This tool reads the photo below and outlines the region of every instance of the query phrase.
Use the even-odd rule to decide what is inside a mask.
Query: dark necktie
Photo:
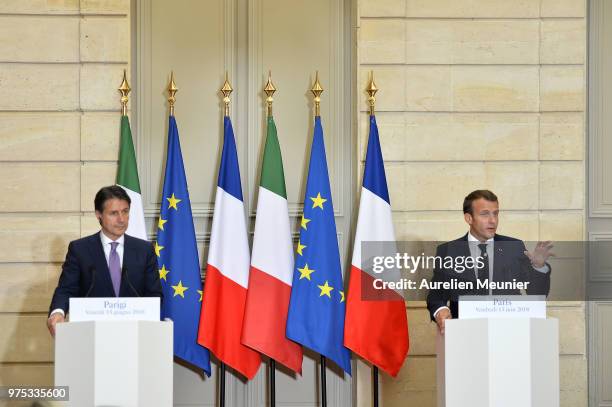
[[[119,293],[121,281],[121,271],[119,255],[116,250],[119,243],[117,242],[111,242],[111,249],[109,257],[109,269],[116,297],[119,296]]]
[[[478,245],[480,252],[480,256],[482,259],[483,267],[478,269],[478,279],[482,282],[489,278],[489,258],[487,252],[487,243],[482,243]],[[482,288],[477,290],[479,295],[484,295],[488,294],[488,290],[486,288]]]

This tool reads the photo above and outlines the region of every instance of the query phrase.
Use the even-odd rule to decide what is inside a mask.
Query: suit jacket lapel
[[[99,233],[90,236],[89,242],[90,250],[95,269],[96,269],[96,277],[97,283],[101,283],[102,287],[97,291],[100,292],[103,286],[105,292],[113,293],[114,291],[110,274]]]
[[[468,234],[466,233],[458,242],[457,240],[458,245],[459,255],[464,257],[466,259],[471,257],[471,253],[468,240]],[[476,280],[475,273],[475,269],[466,269],[463,274],[465,274],[468,280]]]
[[[504,264],[505,266],[505,261],[502,242],[498,239],[498,235],[494,235],[494,251],[493,266],[493,270],[492,281],[504,281],[503,273],[505,269]]]
[[[461,249],[463,253],[461,253],[465,256],[471,256],[471,252],[469,246],[468,238],[468,234],[466,233],[461,240],[462,244]]]

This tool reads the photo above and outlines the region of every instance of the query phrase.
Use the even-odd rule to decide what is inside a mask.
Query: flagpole
[[[225,77],[225,81],[220,91],[223,95],[223,101],[225,106],[224,111],[224,116],[229,118],[230,112],[230,106],[229,108],[230,101],[229,97],[233,90],[230,84],[228,78],[228,74],[226,70]],[[226,381],[225,374],[226,368],[225,363],[221,362],[220,385],[220,394],[219,398],[220,402],[220,407],[225,407],[225,387]]]
[[[225,374],[226,368],[225,363],[221,362],[220,371],[220,390],[219,388],[220,396],[219,398],[220,402],[220,407],[225,407]]]
[[[131,89],[127,81],[126,72],[124,68],[123,75],[123,79],[121,84],[118,90],[121,94],[121,103],[122,107],[121,114],[123,116],[127,116],[127,110],[128,96],[131,90]]]
[[[321,355],[320,358],[320,366],[321,388],[321,407],[327,407],[326,375],[326,360],[325,356]],[[315,83],[314,83],[310,91],[314,94],[315,113],[315,117],[320,117],[320,103],[321,99],[320,97],[323,91],[318,76],[318,71],[316,71]]]
[[[370,80],[366,91],[368,94],[368,99],[370,117],[375,115],[375,95],[378,90],[374,82],[374,76],[373,71],[370,71]],[[372,376],[373,398],[373,407],[379,407],[379,370],[377,366],[373,365],[372,370]]]
[[[376,101],[375,94],[377,93],[378,89],[374,81],[374,76],[373,71],[370,71],[370,79],[367,89],[366,87],[366,91],[368,94],[369,112],[372,117],[375,113],[375,99]]]
[[[175,95],[178,90],[178,89],[174,81],[173,71],[171,71],[171,75],[169,84],[167,89],[169,94],[168,100],[169,106],[169,115],[173,117],[175,112],[174,108],[174,104],[176,100]]]
[[[267,113],[268,118],[272,117],[272,110],[273,96],[277,89],[276,89],[271,80],[271,71],[269,71],[268,79],[264,89],[265,94],[267,95],[266,99]],[[270,358],[269,370],[270,390],[270,406],[275,407],[275,374],[276,364],[274,359]]]
[[[326,360],[325,356],[321,355],[320,358],[320,362],[321,384],[321,398],[322,396],[321,405],[322,407],[326,407],[327,406],[327,402],[326,379]]]
[[[379,405],[379,389],[378,382],[379,370],[377,366],[373,366],[373,370],[372,368],[373,374],[373,405],[374,407],[378,407]]]
[[[270,406],[274,407],[275,405],[275,364],[276,364],[274,359],[270,359]]]

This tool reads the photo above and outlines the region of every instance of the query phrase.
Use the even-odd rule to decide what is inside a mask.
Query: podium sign
[[[490,318],[502,319],[511,318],[546,318],[546,302],[544,296],[499,295],[497,296],[461,296],[459,299],[459,319]]]
[[[70,298],[70,322],[97,321],[160,321],[160,297],[109,297],[107,298]]]

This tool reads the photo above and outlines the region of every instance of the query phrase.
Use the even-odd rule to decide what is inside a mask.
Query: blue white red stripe
[[[246,224],[237,153],[233,130],[229,117],[224,118],[224,143],[219,172],[209,250],[199,328],[198,343],[206,347],[221,361],[251,380],[256,374],[261,362],[260,354],[241,343],[243,321],[248,285],[250,261]]]
[[[370,116],[370,132],[360,200],[360,206],[357,224],[346,308],[344,345],[355,353],[392,376],[397,375],[408,352],[408,329],[405,303],[403,297],[394,291],[376,292],[375,298],[365,298],[374,292],[373,283],[376,277],[367,273],[363,268],[364,260],[362,250],[362,242],[394,242],[395,238],[390,201],[375,116]]]

